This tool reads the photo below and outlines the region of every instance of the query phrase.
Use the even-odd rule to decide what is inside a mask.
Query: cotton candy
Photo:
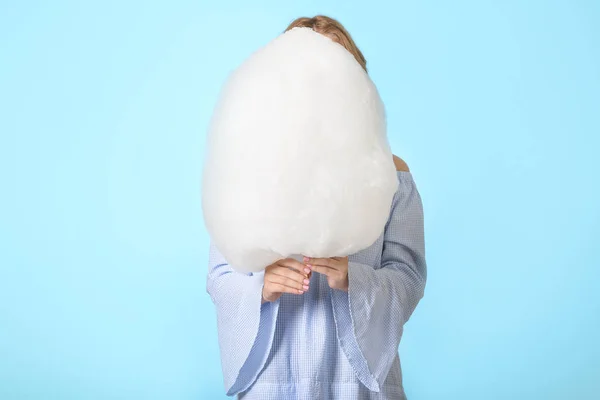
[[[281,35],[254,53],[231,74],[223,88],[209,126],[202,185],[202,205],[205,224],[212,241],[232,267],[241,272],[258,272],[279,259],[291,256],[328,257],[349,255],[369,247],[382,233],[390,212],[391,203],[398,181],[386,133],[385,109],[375,86],[351,53],[328,37],[307,28],[295,28]]]

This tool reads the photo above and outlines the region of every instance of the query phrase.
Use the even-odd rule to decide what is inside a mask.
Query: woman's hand
[[[262,291],[262,303],[275,301],[280,298],[283,293],[302,294],[309,289],[309,283],[308,274],[311,271],[305,265],[298,261],[290,258],[286,258],[278,261],[266,267],[264,278],[264,283]]]
[[[304,257],[304,262],[311,270],[321,274],[326,275],[329,286],[333,289],[348,291],[349,282],[348,279],[348,257],[317,258],[312,258]]]

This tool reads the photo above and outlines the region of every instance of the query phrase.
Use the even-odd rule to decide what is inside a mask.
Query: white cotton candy
[[[382,233],[390,212],[391,202],[398,183],[392,156],[387,139],[384,107],[375,86],[355,58],[341,45],[308,28],[294,28],[278,37],[249,57],[228,79],[214,112],[209,131],[202,189],[202,201],[205,224],[213,242],[231,266],[240,272],[257,272],[279,259],[290,256],[329,257],[350,255],[372,245]]]

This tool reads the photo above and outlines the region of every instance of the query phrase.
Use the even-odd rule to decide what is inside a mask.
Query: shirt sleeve
[[[350,362],[358,379],[370,390],[378,392],[386,378],[397,354],[403,328],[424,294],[426,279],[426,271],[422,201],[411,174],[407,172],[398,172],[399,186],[393,199],[390,217],[384,229],[384,241],[380,265],[372,266],[350,261],[348,271],[349,286],[348,292],[331,289],[331,296],[338,339],[339,343]]]
[[[254,382],[264,366],[272,345],[279,305],[279,301],[262,303],[262,291],[264,280],[264,272],[244,274],[233,270],[215,246],[211,243],[209,255],[209,270],[207,278],[207,290],[216,308],[219,346],[225,387],[228,396],[233,396],[248,389]]]

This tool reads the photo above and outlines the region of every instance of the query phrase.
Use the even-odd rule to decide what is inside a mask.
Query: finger
[[[303,289],[303,284],[299,282],[293,280],[289,278],[277,275],[271,275],[267,280],[267,282],[282,285],[292,289],[301,290]]]
[[[297,289],[293,287],[287,286],[287,285],[275,282],[268,282],[268,290],[275,293],[284,293],[299,294],[303,294],[305,290],[301,289]]]
[[[312,270],[318,273],[328,276],[332,276],[336,271],[335,269],[324,266],[317,265],[313,265],[312,268]]]
[[[308,268],[302,263],[294,259],[288,258],[287,259],[283,259],[279,261],[278,260],[278,265],[284,266],[288,268],[290,268],[297,271],[303,275],[306,276],[309,272],[310,274],[310,269]]]
[[[282,275],[273,274],[266,279],[269,281],[279,283],[296,289],[303,290],[301,289],[307,290],[308,288],[309,280],[302,277],[299,281],[296,277],[290,277]]]
[[[327,267],[332,268],[336,268],[336,264],[337,264],[336,260],[334,260],[330,258],[305,258],[307,265],[313,266],[315,265]]]
[[[288,258],[277,261],[277,264],[283,266],[294,269],[295,270],[301,273],[305,272],[304,271],[305,265],[302,263],[294,259]]]
[[[279,266],[281,267],[274,268],[270,273],[274,274],[292,279],[298,282],[304,282],[302,281],[308,277],[304,274],[302,274],[295,270]]]
[[[310,279],[312,274],[312,270],[305,264],[304,271],[306,274],[306,278],[309,279]],[[303,259],[308,259],[308,257],[304,256],[303,255]]]

